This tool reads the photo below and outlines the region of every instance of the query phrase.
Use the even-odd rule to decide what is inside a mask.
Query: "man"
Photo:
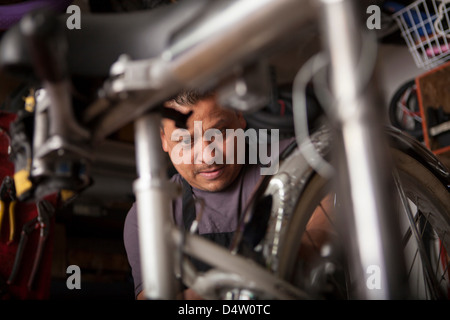
[[[214,94],[201,95],[196,92],[184,92],[176,98],[166,103],[166,106],[184,114],[192,112],[187,122],[187,130],[179,130],[175,125],[175,121],[168,119],[162,120],[161,135],[162,149],[168,153],[178,173],[172,177],[172,181],[183,186],[183,196],[173,200],[174,221],[178,226],[188,229],[198,212],[203,212],[198,227],[198,234],[226,247],[230,244],[231,238],[238,225],[239,219],[245,208],[247,202],[261,178],[261,166],[255,162],[243,164],[236,160],[239,155],[238,144],[227,144],[226,130],[237,130],[246,128],[246,122],[241,113],[235,111],[222,108],[218,105]],[[135,205],[127,215],[124,231],[124,241],[135,284],[135,293],[137,298],[143,298],[140,268],[137,217]],[[200,131],[201,137],[210,129],[223,134],[222,142],[217,135],[212,139],[198,138],[198,134],[195,130]],[[296,139],[289,139],[279,143],[279,150],[272,150],[271,160]],[[198,298],[192,290],[185,290],[184,299]],[[231,153],[230,146],[234,147],[232,161],[227,155]],[[198,268],[206,270],[207,266],[197,263]],[[216,148],[209,148],[217,138]],[[194,200],[195,206],[191,205],[190,199]]]

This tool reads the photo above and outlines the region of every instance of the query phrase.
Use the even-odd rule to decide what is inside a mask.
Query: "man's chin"
[[[197,184],[197,188],[205,191],[212,192],[218,192],[223,190],[229,186],[230,184],[230,182],[229,181],[217,180],[215,181],[207,181],[200,183]]]

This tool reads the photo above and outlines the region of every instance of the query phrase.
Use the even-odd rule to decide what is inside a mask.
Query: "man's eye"
[[[188,136],[189,137],[182,137],[181,141],[180,142],[182,147],[185,148],[190,148],[192,146],[193,142],[194,142],[192,138]]]

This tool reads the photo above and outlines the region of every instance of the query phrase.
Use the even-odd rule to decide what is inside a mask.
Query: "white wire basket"
[[[417,67],[428,70],[436,67],[450,59],[450,0],[419,0],[414,2],[410,5],[396,12],[393,16],[400,28],[402,36],[405,40],[417,66]]]

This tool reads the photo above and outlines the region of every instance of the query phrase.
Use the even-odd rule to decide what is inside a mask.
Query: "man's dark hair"
[[[191,107],[198,103],[201,100],[209,98],[213,96],[215,92],[211,90],[207,91],[203,91],[195,89],[186,89],[181,91],[176,95],[166,101],[164,105],[170,108],[163,108],[163,117],[175,120],[177,127],[182,128],[186,128],[186,121],[192,112],[191,110],[187,115],[182,114],[175,110],[170,107],[176,104]],[[161,124],[161,129],[164,129],[162,123]]]
[[[175,102],[180,105],[183,105],[192,106],[199,102],[200,100],[208,98],[213,96],[214,95],[214,91],[210,90],[206,91],[202,91],[197,89],[188,89],[182,91],[172,98],[171,100]]]

